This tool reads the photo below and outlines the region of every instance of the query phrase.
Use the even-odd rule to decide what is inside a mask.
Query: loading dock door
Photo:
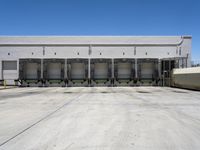
[[[84,63],[72,63],[71,66],[71,79],[85,79],[85,67],[86,67]]]
[[[118,67],[117,65],[118,69],[118,78],[121,79],[130,79],[131,77],[131,63],[118,63]]]
[[[97,79],[107,79],[108,77],[108,63],[95,63],[94,66],[94,78]]]
[[[142,63],[141,66],[141,78],[146,79],[151,79],[153,77],[154,71],[154,64],[152,63]]]
[[[36,63],[26,63],[25,67],[26,65],[25,70],[25,79],[37,79],[38,77],[38,64]]]
[[[50,79],[61,79],[61,63],[49,63],[47,67],[47,78]]]

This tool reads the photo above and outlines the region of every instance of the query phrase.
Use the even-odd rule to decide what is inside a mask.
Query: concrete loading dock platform
[[[28,88],[20,88],[0,90],[0,150],[13,150],[36,149],[41,150],[45,149],[49,150],[54,149],[67,149],[72,150],[79,149],[92,150],[90,149],[123,150],[130,150],[134,149],[145,150],[200,150],[200,92],[164,87],[108,87],[77,87],[61,88],[57,87],[37,88],[30,87]]]

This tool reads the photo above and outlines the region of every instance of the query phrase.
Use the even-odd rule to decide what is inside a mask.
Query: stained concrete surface
[[[101,150],[168,150],[200,150],[200,92],[173,88],[149,87],[100,87],[82,88],[84,87],[62,88],[53,87],[51,88],[20,88],[0,90],[0,149],[5,150],[72,150],[92,150],[96,149]]]

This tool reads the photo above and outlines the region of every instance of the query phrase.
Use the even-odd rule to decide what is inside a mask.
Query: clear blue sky
[[[195,59],[200,60],[200,0],[0,0],[0,35],[192,35],[193,39],[193,49],[192,58]]]

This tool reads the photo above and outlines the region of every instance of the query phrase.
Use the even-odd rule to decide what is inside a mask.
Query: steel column
[[[135,77],[137,80],[138,76],[138,68],[137,59],[135,59]]]
[[[67,59],[65,59],[64,62],[64,79],[67,79],[68,78],[67,71],[68,67],[67,69]]]
[[[42,80],[43,78],[43,69],[44,71],[43,64],[43,59],[41,59],[41,76],[40,76]]]
[[[92,60],[88,59],[88,78],[90,81],[91,75],[91,70],[90,72],[91,68],[91,61]]]
[[[158,59],[158,76],[160,80],[161,78],[161,61],[162,60]]]
[[[112,59],[112,79],[114,79],[114,59]]]

